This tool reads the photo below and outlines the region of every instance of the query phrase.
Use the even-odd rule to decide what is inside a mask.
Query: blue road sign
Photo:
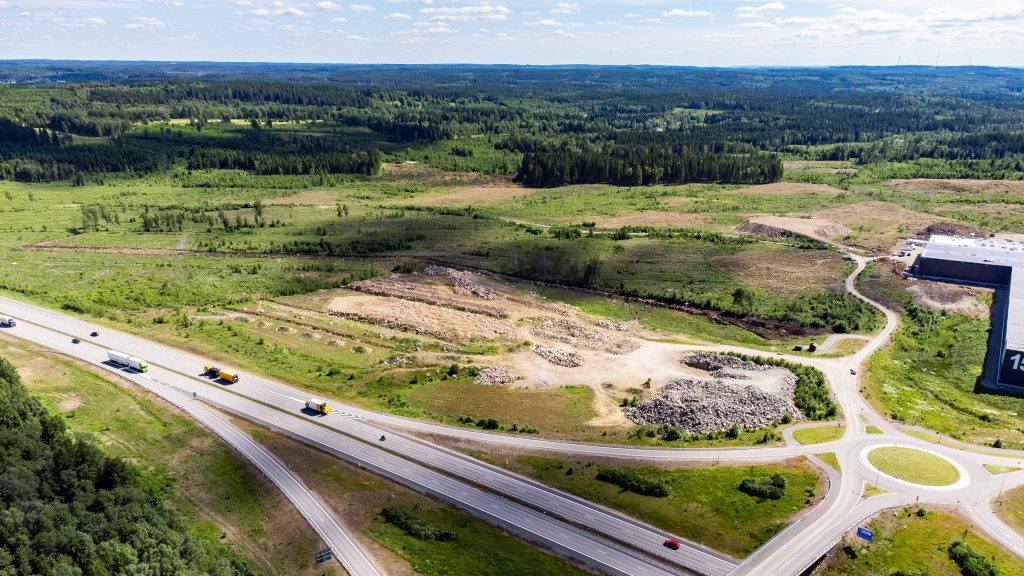
[[[333,553],[329,547],[324,549],[320,550],[315,553],[315,563],[318,565],[328,561],[332,559]]]
[[[873,532],[865,528],[858,527],[857,532],[857,536],[869,542],[873,542]]]

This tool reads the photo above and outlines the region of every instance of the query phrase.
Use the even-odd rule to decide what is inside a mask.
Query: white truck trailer
[[[14,327],[18,324],[15,319],[9,316],[0,316],[0,325],[10,327]]]
[[[324,415],[328,414],[332,410],[328,403],[322,400],[315,398],[313,398],[306,401],[306,408],[310,410]]]
[[[141,372],[148,372],[148,365],[145,360],[116,351],[110,350],[108,353],[108,359],[112,362],[134,369]]]

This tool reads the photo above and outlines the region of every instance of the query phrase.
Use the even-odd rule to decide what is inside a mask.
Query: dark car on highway
[[[80,343],[80,339],[78,338],[73,338],[72,341],[73,344],[77,344]]]
[[[680,550],[680,544],[677,540],[673,539],[666,539],[663,544],[664,546],[673,550]]]
[[[91,332],[90,336],[93,337],[98,337],[99,335],[99,333],[95,331],[93,332]]]

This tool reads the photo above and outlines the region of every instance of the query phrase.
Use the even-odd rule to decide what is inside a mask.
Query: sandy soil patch
[[[411,161],[406,162],[385,164],[383,177],[388,180],[396,181],[411,180],[421,181],[426,180],[472,180],[478,177],[478,173],[468,172],[450,172],[441,170],[419,162]]]
[[[836,195],[844,193],[844,191],[827,185],[821,184],[778,182],[773,184],[758,185],[745,188],[736,191],[736,193],[766,195],[788,195],[819,194]]]
[[[852,243],[867,247],[886,250],[893,246],[899,239],[908,237],[934,223],[941,222],[953,222],[950,219],[912,211],[895,204],[887,202],[868,202],[857,204],[840,206],[814,214],[819,218],[833,220],[844,225],[852,231],[853,235]]]
[[[328,305],[328,313],[363,319],[393,327],[400,327],[416,333],[425,333],[454,342],[467,343],[473,340],[490,340],[515,341],[518,332],[510,321],[419,302],[366,294],[356,294],[349,296],[334,297]]]
[[[951,179],[897,179],[886,182],[897,189],[917,192],[932,193],[977,195],[984,194],[999,194],[1024,195],[1024,181],[989,180]]]
[[[713,264],[747,284],[762,290],[770,290],[774,293],[789,296],[794,296],[808,291],[841,284],[845,269],[844,260],[835,252],[790,250],[774,252],[748,251],[719,255],[710,259]]]
[[[412,199],[405,199],[393,201],[390,203],[411,204],[421,206],[448,207],[454,207],[458,208],[524,198],[534,193],[534,190],[512,185],[507,184],[493,186],[485,185],[464,187],[440,193],[418,196]]]
[[[768,215],[751,217],[747,223],[775,228],[806,236],[830,243],[838,240],[850,234],[851,230],[842,224],[830,219],[787,217]],[[739,225],[738,229],[744,225]]]
[[[945,310],[978,318],[987,315],[989,311],[987,306],[979,301],[978,297],[983,290],[959,285],[927,281],[917,281],[908,290],[918,303],[939,310]]]

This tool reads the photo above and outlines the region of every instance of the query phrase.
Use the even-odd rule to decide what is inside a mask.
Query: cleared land
[[[954,484],[959,478],[959,472],[951,463],[943,458],[915,449],[895,447],[882,447],[872,450],[868,455],[868,460],[877,468],[887,474],[905,481],[928,486],[944,486]]]

